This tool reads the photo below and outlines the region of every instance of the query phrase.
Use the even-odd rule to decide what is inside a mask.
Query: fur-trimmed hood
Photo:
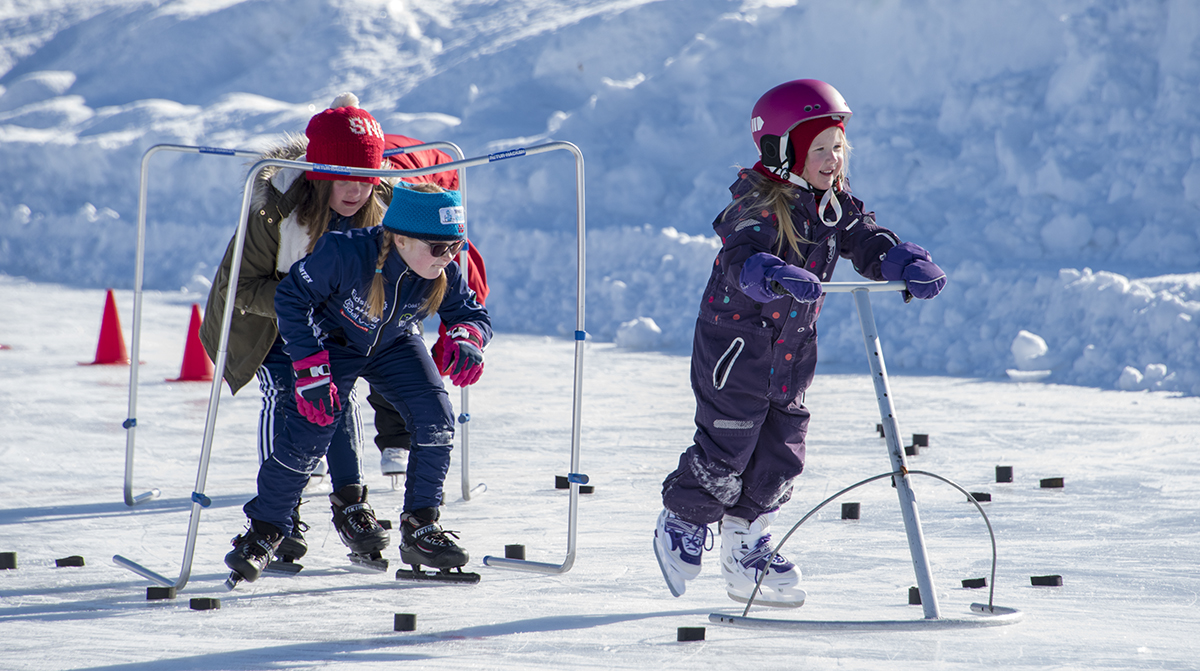
[[[251,211],[259,210],[266,205],[269,193],[268,187],[272,186],[280,193],[286,193],[297,178],[303,175],[303,170],[278,166],[266,166],[254,180],[251,202]],[[258,160],[274,159],[293,160],[303,160],[306,154],[308,139],[303,135],[286,133],[282,143],[263,151]]]

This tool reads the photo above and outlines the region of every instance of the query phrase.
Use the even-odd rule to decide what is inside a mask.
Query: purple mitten
[[[801,303],[812,303],[820,298],[823,290],[819,278],[811,272],[793,265],[783,265],[770,272],[770,277],[773,289],[781,289]]]
[[[777,268],[786,265],[782,259],[768,253],[757,253],[748,258],[743,265],[739,280],[741,290],[750,298],[759,302],[769,302],[781,298],[782,294],[772,290],[770,276]]]
[[[740,277],[741,290],[748,296],[756,301],[765,302],[773,301],[788,295],[803,303],[810,303],[815,301],[823,294],[819,278],[807,270],[787,264],[781,259],[768,253],[758,253],[748,258],[743,267]]]
[[[930,299],[936,296],[946,284],[946,274],[932,261],[928,252],[914,243],[904,242],[888,251],[881,265],[881,272],[885,280],[892,281],[904,280],[908,292],[918,299]]]

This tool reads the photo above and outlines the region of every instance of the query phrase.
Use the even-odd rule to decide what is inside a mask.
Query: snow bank
[[[263,149],[286,131],[296,132],[339,91],[353,89],[389,132],[457,142],[470,156],[557,139],[575,142],[586,154],[589,334],[635,347],[685,350],[714,245],[709,224],[723,203],[736,166],[755,160],[745,123],[751,103],[766,89],[789,78],[816,77],[833,82],[851,103],[852,184],[883,225],[931,250],[953,280],[943,297],[927,305],[878,300],[893,367],[996,377],[1019,368],[1011,347],[1022,330],[1045,340],[1048,379],[1079,384],[1198,392],[1193,270],[1200,251],[1200,119],[1192,112],[1200,103],[1200,7],[1183,0],[1149,3],[1132,0],[1018,0],[1000,5],[931,0],[916,8],[900,3],[845,4],[802,1],[516,0],[504,3],[380,3],[352,0],[56,3],[45,0],[0,10],[0,273],[87,287],[132,286],[139,163],[144,150],[157,143]],[[473,233],[487,259],[497,325],[505,330],[566,335],[575,330],[574,185],[569,157],[549,154],[472,170],[467,182]],[[159,156],[151,169],[146,286],[202,292],[234,227],[245,165],[222,156]],[[835,362],[859,359],[849,308],[831,299],[823,326],[822,357]],[[790,52],[767,54],[764,45],[796,45]]]

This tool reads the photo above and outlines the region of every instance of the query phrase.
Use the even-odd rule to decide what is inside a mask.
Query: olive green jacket
[[[309,240],[307,232],[299,226],[293,213],[299,197],[304,172],[291,168],[268,167],[255,179],[229,332],[224,379],[235,394],[253,378],[278,336],[274,300],[276,288],[295,261],[304,256]],[[230,242],[212,283],[200,332],[200,340],[211,359],[216,362],[236,236]],[[307,140],[302,137],[288,137],[288,143],[263,153],[262,157],[303,161]],[[385,204],[391,202],[392,186],[385,180],[375,190]]]

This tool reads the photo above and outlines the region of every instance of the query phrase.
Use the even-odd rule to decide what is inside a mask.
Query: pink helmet
[[[760,97],[752,109],[751,127],[753,140],[764,166],[775,172],[788,171],[795,163],[795,155],[792,147],[784,140],[792,129],[803,122],[820,117],[833,117],[845,122],[851,117],[852,112],[842,96],[834,87],[822,81],[813,79],[802,79],[786,82],[773,88]]]

